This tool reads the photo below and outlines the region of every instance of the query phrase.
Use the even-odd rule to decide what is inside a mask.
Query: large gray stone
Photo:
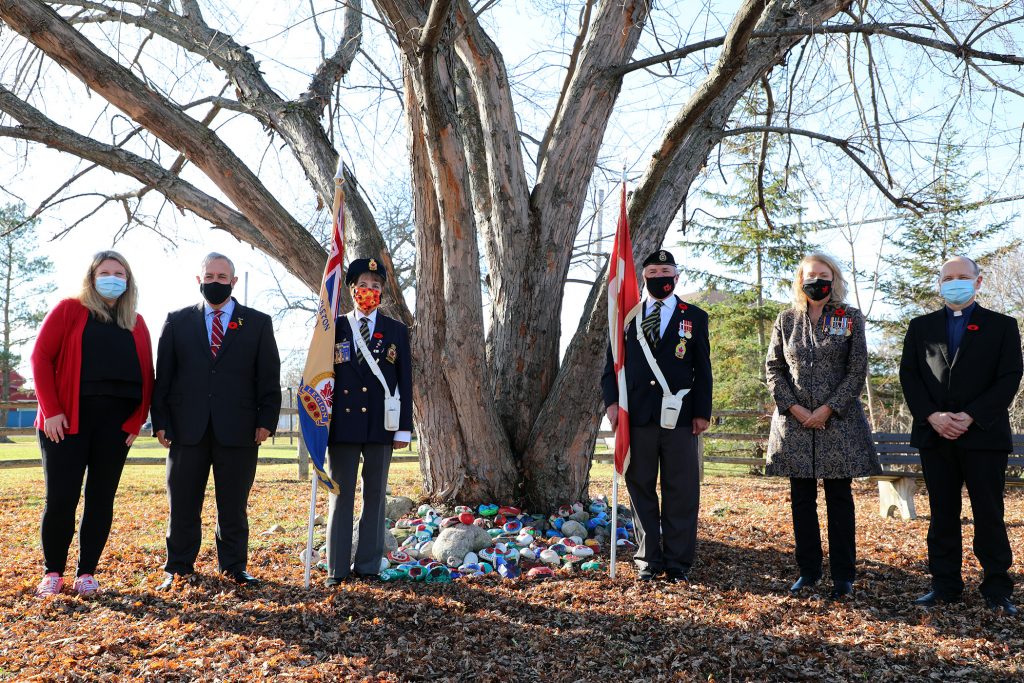
[[[386,556],[387,553],[398,549],[399,545],[397,540],[391,533],[385,532],[384,535],[384,548],[383,552]],[[357,519],[353,527],[352,544],[352,556],[351,561],[354,562],[358,547],[359,537],[358,520]]]
[[[393,520],[397,520],[413,510],[415,506],[414,501],[407,497],[403,496],[387,496],[385,506],[385,518]]]
[[[586,527],[578,522],[570,519],[568,519],[563,524],[560,531],[565,538],[575,536],[586,539],[588,535]]]
[[[580,523],[585,524],[590,519],[590,515],[585,511],[575,512],[569,516],[569,519]]]
[[[458,524],[458,525],[441,530],[438,536],[433,543],[431,555],[436,560],[444,562],[453,557],[461,560],[470,552],[475,552],[491,545],[492,540],[485,530],[475,525]]]

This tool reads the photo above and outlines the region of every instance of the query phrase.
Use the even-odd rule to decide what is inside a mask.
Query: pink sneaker
[[[74,592],[83,597],[91,596],[97,593],[99,589],[99,583],[92,574],[84,574],[76,578],[73,588]]]
[[[55,572],[51,572],[44,575],[36,590],[37,597],[50,597],[61,593],[64,584],[64,580],[62,576]]]

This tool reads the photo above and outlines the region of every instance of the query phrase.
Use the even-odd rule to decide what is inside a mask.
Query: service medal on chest
[[[692,321],[688,320],[681,320],[679,326],[679,337],[686,339],[692,339],[692,329],[693,325]],[[685,353],[685,346],[684,351]]]
[[[684,359],[686,352],[687,340],[683,337],[675,347],[675,357],[678,359]]]

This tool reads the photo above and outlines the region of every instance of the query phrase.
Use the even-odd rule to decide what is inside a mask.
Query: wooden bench
[[[910,446],[910,435],[906,433],[874,433],[873,438],[883,473],[871,478],[878,482],[879,496],[879,514],[883,517],[895,517],[897,512],[906,520],[916,519],[914,495],[922,478],[920,454],[916,448]],[[1007,474],[1007,483],[1013,485],[1024,485],[1024,441],[1024,434],[1016,434],[1013,438],[1013,451],[1009,457],[1008,466],[1016,469]]]

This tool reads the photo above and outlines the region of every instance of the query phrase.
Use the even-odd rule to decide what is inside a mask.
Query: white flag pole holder
[[[610,556],[609,577],[613,579],[616,578],[616,563],[618,539],[617,526],[618,494],[618,474],[613,452],[613,468],[612,499],[611,503],[612,507],[611,522],[612,532],[610,536],[611,543]],[[618,439],[617,429],[616,431],[616,443]]]
[[[311,490],[306,549],[304,555],[304,585],[306,589],[310,589],[311,579],[311,572],[314,536],[315,509],[318,477],[314,467],[311,476]]]

